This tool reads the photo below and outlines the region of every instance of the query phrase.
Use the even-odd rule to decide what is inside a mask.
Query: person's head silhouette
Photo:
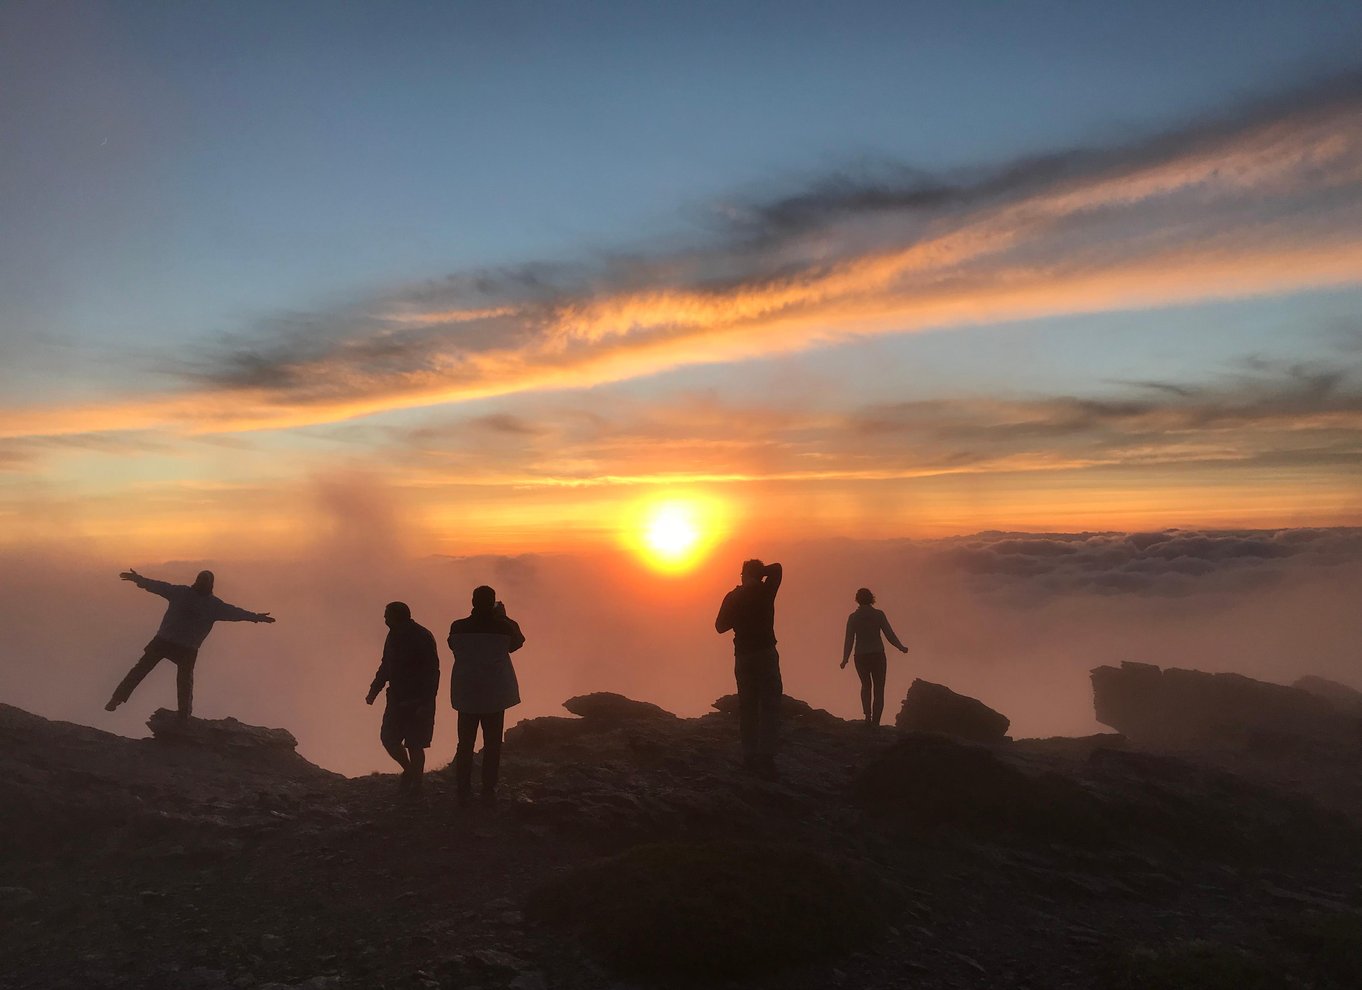
[[[411,612],[409,607],[406,603],[394,601],[388,604],[385,609],[384,620],[389,628],[395,628],[398,624],[411,619]]]
[[[855,599],[858,604],[862,606],[872,606],[875,601],[875,597],[869,588],[862,587],[857,590],[855,594]]]
[[[741,571],[742,584],[749,585],[760,583],[765,573],[766,566],[762,560],[754,558],[744,561]]]
[[[192,586],[195,591],[200,595],[207,596],[212,594],[214,585],[214,575],[212,571],[208,570],[202,570],[197,576]]]
[[[496,603],[496,593],[492,587],[484,585],[474,589],[472,595],[472,606],[476,609],[490,609],[494,607]]]

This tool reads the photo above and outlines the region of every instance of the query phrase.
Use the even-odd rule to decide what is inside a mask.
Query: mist
[[[349,775],[393,768],[377,742],[382,702],[368,709],[363,700],[383,647],[385,603],[404,600],[441,644],[442,679],[431,765],[444,765],[454,750],[454,717],[448,706],[448,623],[468,613],[472,587],[491,584],[528,637],[515,659],[523,699],[507,721],[563,712],[560,703],[575,694],[612,690],[693,717],[733,690],[731,638],[714,633],[713,616],[747,556],[781,561],[786,568],[775,621],[786,692],[847,718],[859,717],[858,685],[852,669],[839,670],[844,625],[857,587],[870,586],[910,654],[891,652],[885,718],[891,720],[913,677],[923,677],[980,699],[1011,717],[1015,737],[1084,734],[1103,730],[1092,717],[1088,669],[1125,660],[1224,671],[1287,683],[1307,672],[1362,686],[1362,626],[1355,620],[1362,580],[1362,529],[1073,534],[985,534],[932,541],[825,541],[754,547],[729,542],[686,576],[660,576],[624,552],[454,557],[420,555],[386,504],[357,487],[338,483],[318,488],[319,530],[308,550],[277,560],[259,551],[194,560],[127,560],[52,543],[7,550],[0,559],[6,583],[0,605],[6,653],[0,666],[0,700],[39,714],[142,737],[151,710],[174,706],[174,678],[168,662],[155,670],[117,714],[104,713],[103,702],[157,628],[165,603],[117,578],[129,566],[158,579],[187,584],[204,566],[217,571],[217,595],[236,605],[274,614],[277,624],[220,623],[204,645],[196,670],[195,714],[288,728],[309,760]]]

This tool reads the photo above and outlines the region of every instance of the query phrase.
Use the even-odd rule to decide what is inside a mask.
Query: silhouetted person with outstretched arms
[[[147,645],[142,656],[116,688],[105,709],[111,712],[127,700],[140,682],[163,659],[170,659],[177,666],[177,697],[179,717],[188,718],[192,713],[193,673],[199,649],[217,621],[245,621],[271,623],[275,621],[268,613],[251,612],[229,604],[213,595],[214,574],[207,570],[201,571],[191,586],[177,585],[144,577],[131,569],[120,574],[121,579],[135,583],[138,587],[167,599],[168,606],[156,635]]]
[[[841,668],[845,668],[854,651],[855,668],[861,682],[861,701],[866,723],[872,726],[880,726],[884,703],[884,695],[887,672],[887,660],[881,633],[903,654],[909,649],[900,642],[882,611],[874,607],[875,597],[869,588],[859,588],[854,596],[859,607],[849,615],[847,622]]]
[[[777,776],[774,758],[777,745],[783,689],[774,629],[774,602],[784,572],[780,563],[765,564],[757,558],[743,562],[740,584],[725,595],[715,622],[715,628],[721,634],[731,630],[734,635],[735,671],[744,762],[747,769],[769,778]]]
[[[402,602],[392,602],[385,607],[384,620],[389,630],[385,641],[381,661],[367,694],[366,703],[372,706],[380,691],[387,687],[386,704],[380,734],[382,746],[402,769],[398,792],[414,795],[420,793],[425,760],[425,750],[432,742],[439,677],[439,663],[436,643],[432,634],[413,620],[409,606]]]
[[[508,618],[492,587],[479,586],[472,592],[472,610],[470,615],[451,624],[448,642],[455,659],[450,678],[452,707],[458,712],[455,765],[458,806],[465,807],[470,803],[472,792],[472,759],[479,725],[483,734],[483,753],[481,773],[481,798],[485,804],[494,804],[506,709],[520,703],[517,678],[509,655],[524,646],[525,638],[516,622]]]

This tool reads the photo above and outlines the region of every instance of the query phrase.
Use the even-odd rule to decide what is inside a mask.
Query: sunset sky
[[[309,749],[350,770],[381,765],[382,754],[348,724],[382,639],[381,603],[403,596],[438,631],[480,580],[503,586],[528,635],[525,716],[554,710],[566,691],[621,689],[694,713],[732,685],[711,615],[748,555],[788,563],[780,632],[789,689],[845,713],[856,704],[834,665],[853,588],[872,581],[916,652],[890,679],[932,675],[1001,705],[1025,732],[1092,731],[1086,668],[1130,658],[1289,677],[1304,671],[1345,677],[1362,645],[1354,618],[1362,552],[1362,513],[1362,11],[1357,2],[921,3],[70,3],[0,4],[0,611],[10,652],[0,668],[0,698],[63,717],[85,718],[155,626],[159,604],[115,579],[126,565],[178,582],[214,565],[224,599],[279,615],[278,625],[215,632],[203,710],[293,725]],[[1298,649],[1301,608],[1312,610],[1310,653]],[[108,722],[137,732],[144,710]]]
[[[224,541],[285,548],[311,511],[317,484],[357,476],[386,490],[436,553],[549,551],[615,541],[656,500],[705,498],[706,533],[880,537],[1004,530],[1362,522],[1362,135],[1361,8],[1348,2],[996,4],[8,4],[0,14],[0,325],[3,329],[0,514],[6,542],[74,532],[97,544],[192,556]]]

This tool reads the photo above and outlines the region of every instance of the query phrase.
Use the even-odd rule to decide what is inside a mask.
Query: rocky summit
[[[981,743],[969,718],[932,732],[867,728],[788,697],[778,781],[761,780],[742,771],[732,700],[701,718],[679,718],[649,703],[602,693],[570,699],[572,715],[525,720],[507,732],[500,802],[456,811],[448,769],[432,771],[419,798],[400,796],[393,774],[347,779],[307,763],[284,730],[155,714],[150,739],[128,739],[0,706],[0,988],[477,988],[529,990],[645,987],[920,988],[1352,987],[1362,983],[1362,839],[1357,746],[1293,753],[1158,748],[1121,735],[1007,741],[995,727]],[[970,699],[930,692],[939,712],[975,712]]]

